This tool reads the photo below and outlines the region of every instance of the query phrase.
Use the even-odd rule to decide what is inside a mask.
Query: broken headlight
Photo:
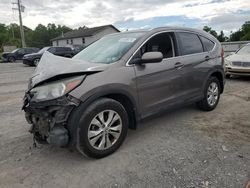
[[[52,82],[48,84],[43,85],[33,88],[30,92],[32,95],[32,100],[37,101],[42,101],[54,99],[58,98],[66,94],[80,85],[83,79],[83,76],[77,77],[69,78]]]

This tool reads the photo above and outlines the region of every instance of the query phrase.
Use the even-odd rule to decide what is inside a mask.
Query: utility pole
[[[22,43],[22,47],[26,47],[24,32],[23,28],[22,19],[22,13],[20,12],[24,11],[24,6],[21,5],[20,0],[17,0],[17,2],[12,4],[17,4],[18,8],[13,8],[14,10],[18,10],[19,14],[20,31],[21,39]]]

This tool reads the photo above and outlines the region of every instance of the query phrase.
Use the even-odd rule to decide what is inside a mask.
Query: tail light
[[[221,48],[221,58],[223,66],[224,66],[224,50],[225,49]]]
[[[225,49],[221,48],[221,56],[224,60],[224,50]]]

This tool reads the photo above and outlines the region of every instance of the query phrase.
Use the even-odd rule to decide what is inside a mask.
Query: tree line
[[[25,35],[26,45],[32,47],[38,47],[40,48],[46,46],[50,46],[51,44],[51,39],[63,34],[67,32],[72,30],[72,29],[64,25],[56,25],[52,23],[51,23],[46,26],[41,24],[40,24],[33,30],[25,26],[24,27],[24,31]],[[2,46],[5,45],[13,45],[19,47],[21,46],[20,32],[19,25],[13,23],[8,25],[2,24],[0,22],[0,51],[2,50]],[[250,40],[250,21],[247,21],[237,31],[231,33],[227,38],[222,30],[219,34],[209,26],[204,26],[203,30],[211,34],[217,38],[220,42],[231,41],[237,41]],[[81,27],[77,28],[81,30]]]
[[[31,29],[25,26],[24,25],[24,30],[26,45],[32,47],[36,47],[41,48],[45,46],[50,46],[51,44],[51,39],[63,34],[67,32],[72,30],[72,29],[66,26],[62,25],[49,24],[46,26],[40,24],[33,30]],[[21,43],[20,30],[19,25],[13,23],[9,25],[1,24],[0,25],[0,51],[2,46],[7,45],[13,45],[19,47],[21,47]]]
[[[206,26],[204,26],[203,30],[211,34],[215,37],[221,42],[238,41],[245,41],[250,40],[250,21],[247,21],[242,25],[240,29],[234,32],[231,32],[230,36],[229,37],[225,36],[224,32],[222,31],[218,34],[217,32],[210,27]]]

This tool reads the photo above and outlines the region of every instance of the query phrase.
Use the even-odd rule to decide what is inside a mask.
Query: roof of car
[[[187,27],[173,26],[167,26],[165,27],[160,27],[149,29],[142,29],[127,31],[121,33],[117,33],[109,34],[110,35],[117,35],[125,33],[131,33],[142,32],[146,34],[152,34],[163,31],[169,31],[174,30],[183,31],[187,31],[197,33],[204,34],[202,35],[206,36],[211,39],[212,37],[214,40],[218,40],[210,34],[200,29],[191,28]]]

